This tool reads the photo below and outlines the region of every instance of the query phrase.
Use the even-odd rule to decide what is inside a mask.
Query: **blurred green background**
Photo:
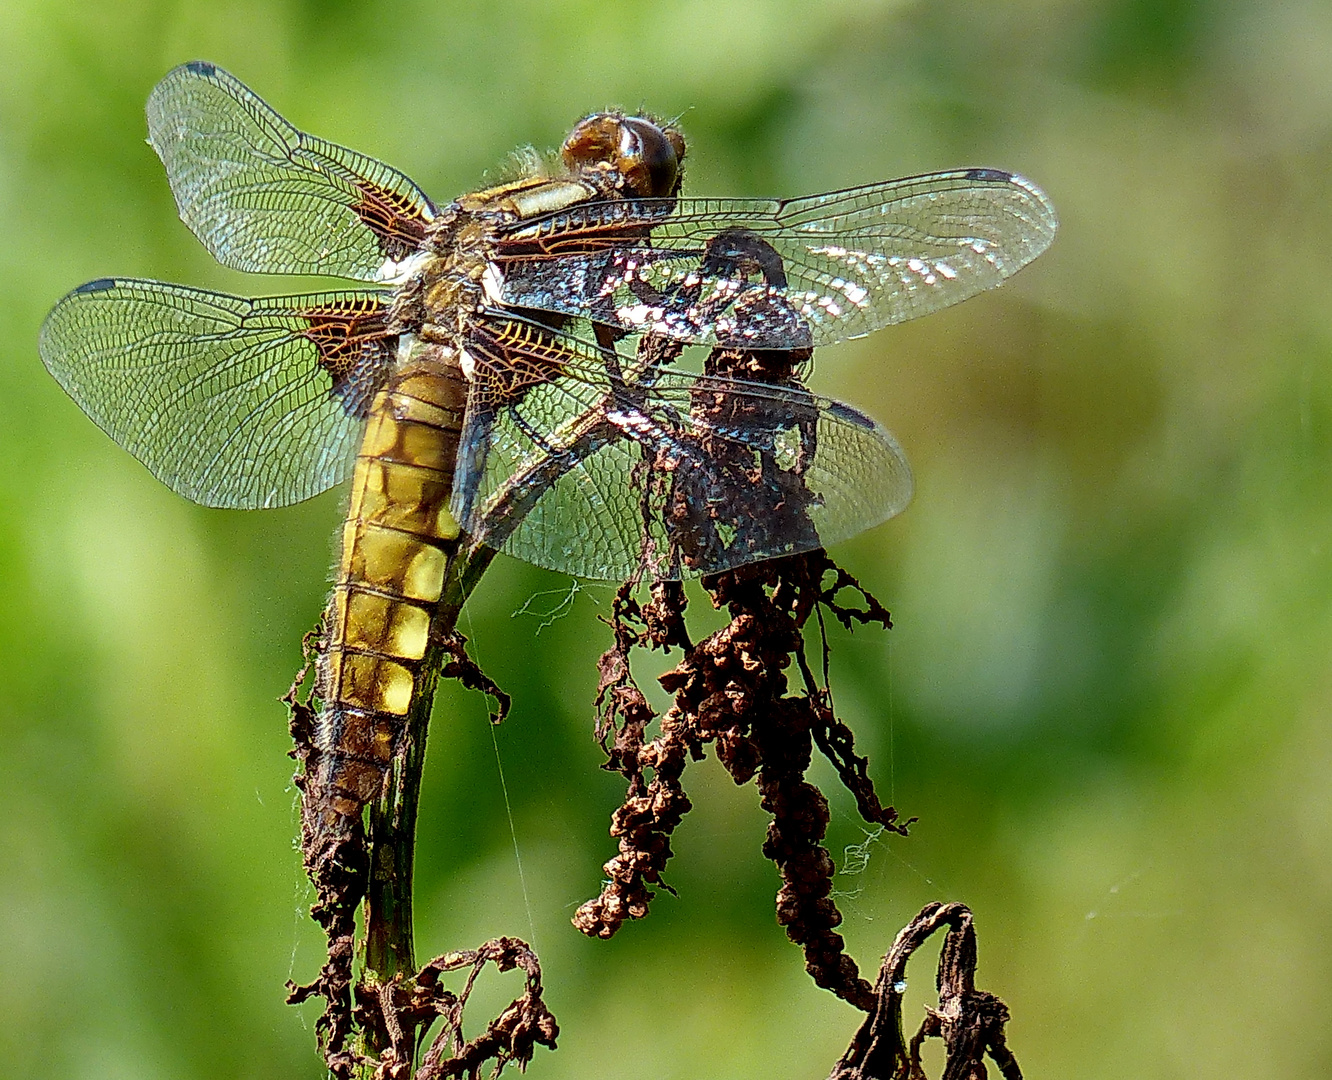
[[[914,463],[919,491],[904,516],[833,552],[893,609],[896,630],[834,641],[833,686],[887,797],[919,821],[909,839],[871,844],[863,871],[839,879],[850,948],[871,971],[898,928],[927,900],[962,899],[976,910],[983,985],[1013,1008],[1009,1039],[1029,1077],[1321,1077],[1332,1074],[1332,543],[1332,9],[1322,0],[1018,0],[1011,2],[640,3],[251,0],[64,3],[2,0],[0,18],[0,710],[6,799],[0,828],[0,1076],[69,1078],[319,1077],[310,1013],[283,1005],[283,980],[312,977],[321,953],[298,860],[282,694],[323,601],[342,494],[268,513],[208,512],[177,499],[90,424],[40,367],[35,336],[47,308],[74,284],[106,274],[143,275],[238,291],[289,291],[218,268],[178,221],[158,161],[144,142],[143,101],[169,67],[197,56],[227,66],[300,126],[398,165],[441,201],[479,184],[517,144],[555,145],[580,113],[614,103],[683,117],[694,194],[791,195],[961,164],[1021,170],[1049,191],[1062,217],[1055,247],[1002,291],[822,355],[814,386],[852,401],[893,428]],[[535,940],[563,1031],[560,1051],[535,1058],[533,1077],[822,1077],[847,1044],[858,1015],[810,983],[771,914],[776,874],[759,852],[765,823],[752,788],[734,789],[711,760],[687,774],[696,808],[677,833],[671,895],[610,943],[584,941],[567,924],[574,907],[597,891],[620,784],[602,772],[589,729],[608,590],[589,587],[551,626],[529,612],[557,608],[569,580],[499,559],[463,625],[490,674],[515,695],[514,715],[492,735],[481,699],[446,687],[436,713],[421,823],[418,940],[422,957],[508,932]],[[849,799],[834,791],[834,849],[863,841]],[[910,1023],[932,988],[931,959],[912,967]],[[489,982],[483,1007],[517,992],[509,975]]]

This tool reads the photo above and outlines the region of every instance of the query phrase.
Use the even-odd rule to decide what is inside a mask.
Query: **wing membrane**
[[[563,337],[567,352],[559,376],[533,386],[511,407],[496,406],[480,394],[471,402],[455,497],[469,531],[477,540],[529,562],[580,577],[620,581],[640,571],[659,578],[694,577],[762,559],[814,549],[845,539],[900,512],[910,499],[913,480],[901,449],[886,430],[856,410],[793,385],[780,386],[656,369],[620,371],[597,346]]]
[[[233,76],[209,63],[193,62],[174,69],[155,88],[147,104],[149,141],[162,160],[182,219],[220,263],[243,271],[330,275],[369,281],[393,278],[394,265],[417,250],[435,210],[426,196],[404,175],[368,157],[297,130]]]
[[[800,348],[845,340],[946,307],[997,285],[1043,252],[1053,240],[1058,221],[1047,197],[1030,180],[997,170],[964,168],[785,201],[708,199],[584,203],[513,230],[499,247],[497,267],[502,273],[501,300],[510,304],[581,316],[631,331],[648,331],[680,341],[757,348]],[[634,239],[634,223],[651,227],[651,239]]]
[[[358,292],[249,299],[151,281],[104,278],[78,288],[55,306],[41,329],[40,350],[45,365],[80,407],[106,432],[176,492],[206,506],[240,508],[276,507],[306,499],[339,482],[348,474],[362,425],[369,357],[390,354],[395,340],[382,334],[380,293]]]

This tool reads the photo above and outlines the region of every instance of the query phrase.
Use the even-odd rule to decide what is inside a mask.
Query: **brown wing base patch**
[[[304,310],[310,325],[301,333],[314,344],[319,354],[319,363],[332,379],[331,392],[341,400],[344,408],[349,415],[363,418],[367,416],[375,393],[383,384],[396,358],[399,336],[388,329],[387,306],[382,296],[366,295],[337,300]]]
[[[428,223],[422,206],[402,194],[375,184],[364,178],[357,178],[355,184],[362,198],[351,209],[375,235],[387,259],[399,261],[418,251],[424,242]]]
[[[554,333],[532,324],[514,322],[480,323],[468,340],[468,350],[476,364],[473,379],[474,391],[490,405],[515,402],[527,389],[553,381],[564,373],[570,354]]]

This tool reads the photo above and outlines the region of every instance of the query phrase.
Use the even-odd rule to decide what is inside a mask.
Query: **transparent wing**
[[[349,472],[375,376],[391,361],[396,339],[383,334],[382,295],[368,292],[248,299],[151,281],[103,278],[80,287],[59,302],[42,326],[39,351],[48,370],[94,422],[176,492],[206,506],[241,508],[275,507],[306,499],[341,481]]]
[[[613,201],[582,204],[512,230],[499,247],[494,270],[500,299],[507,304],[581,316],[631,331],[651,332],[681,341],[755,348],[803,348],[842,341],[946,307],[1001,283],[1048,248],[1056,232],[1057,218],[1047,195],[1023,177],[992,169],[965,169],[919,176],[786,201],[711,199]]]
[[[426,196],[406,176],[370,158],[299,131],[233,76],[209,63],[192,62],[173,69],[155,88],[147,104],[149,140],[163,162],[182,219],[220,263],[248,272],[332,275],[368,281],[392,279],[396,265],[418,249],[434,210]]]
[[[838,542],[900,512],[911,498],[912,478],[902,450],[886,430],[856,410],[792,385],[778,386],[650,368],[621,371],[595,346],[563,337],[562,374],[531,386],[515,403],[474,392],[460,456],[455,502],[475,539],[524,560],[579,577],[623,581],[643,568],[650,578],[692,577]]]

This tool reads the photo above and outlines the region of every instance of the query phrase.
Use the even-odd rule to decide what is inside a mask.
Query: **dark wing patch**
[[[364,405],[375,388],[375,368],[397,348],[381,317],[387,293],[355,292],[249,299],[157,282],[131,279],[102,279],[71,292],[52,310],[40,332],[42,361],[65,390],[98,425],[176,492],[207,506],[256,509],[284,505],[316,495],[348,475],[363,424]]]
[[[405,175],[369,157],[299,131],[233,76],[212,64],[193,62],[174,69],[155,88],[147,104],[149,141],[164,163],[181,218],[215,257],[225,265],[251,272],[331,275],[369,281],[391,279],[395,264],[418,250],[436,210],[422,191]]]
[[[1005,183],[1012,182],[1014,174],[1005,171],[991,168],[974,168],[967,171],[967,178],[972,180]]]
[[[379,241],[379,248],[387,261],[400,262],[419,250],[423,245],[429,220],[434,217],[433,208],[427,215],[423,207],[415,204],[403,192],[377,185],[364,178],[357,178],[352,181],[360,193],[360,199],[351,207],[354,212]]]
[[[871,417],[844,403],[833,401],[829,407],[830,411],[843,421],[869,430],[875,427],[876,423]]]
[[[542,326],[523,320],[505,318],[501,312],[495,317],[477,321],[469,333],[466,346],[474,364],[469,397],[496,407],[518,399],[528,390],[561,375],[570,355],[564,336]]]
[[[332,295],[323,303],[304,309],[303,313],[309,325],[301,333],[315,345],[320,365],[331,380],[331,392],[342,401],[344,410],[351,416],[366,418],[374,395],[387,377],[396,359],[397,336],[387,333],[385,296],[377,293],[345,293]]]

